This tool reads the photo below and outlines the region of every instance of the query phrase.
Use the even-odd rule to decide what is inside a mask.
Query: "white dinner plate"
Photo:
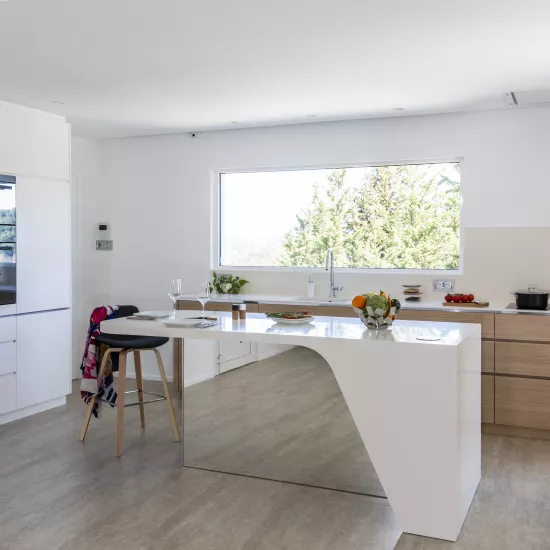
[[[306,324],[312,322],[314,319],[313,315],[312,317],[301,319],[295,319],[273,318],[267,318],[269,319],[280,324],[291,324],[289,325]]]
[[[144,317],[148,319],[157,319],[169,317],[172,313],[173,312],[167,311],[142,311],[137,313],[136,313],[132,316],[136,318]]]

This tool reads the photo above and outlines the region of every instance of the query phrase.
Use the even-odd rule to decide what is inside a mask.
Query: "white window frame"
[[[221,241],[220,228],[221,204],[220,195],[222,174],[311,170],[326,169],[363,168],[369,167],[415,165],[446,163],[459,163],[464,166],[464,157],[454,157],[433,159],[388,161],[335,163],[312,165],[256,167],[236,168],[219,168],[211,170],[211,195],[212,199],[211,218],[211,270],[222,272],[274,272],[321,273],[326,271],[321,267],[267,266],[242,266],[224,265],[220,264],[221,254]],[[463,197],[462,187],[463,183],[463,174],[461,169],[460,238],[459,261],[459,268],[455,270],[436,269],[394,268],[349,268],[335,267],[335,272],[343,274],[376,274],[401,275],[405,274],[414,275],[442,275],[451,276],[463,274],[464,251]]]

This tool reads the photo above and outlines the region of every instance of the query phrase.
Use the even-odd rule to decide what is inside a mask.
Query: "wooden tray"
[[[484,308],[489,306],[489,302],[481,301],[477,303],[472,302],[468,303],[464,303],[444,302],[442,304],[443,306],[454,307],[458,307],[479,308]]]

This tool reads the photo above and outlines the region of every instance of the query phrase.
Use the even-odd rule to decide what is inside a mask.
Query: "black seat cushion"
[[[111,347],[127,349],[143,349],[160,347],[168,342],[170,338],[164,337],[141,336],[127,335],[122,335],[106,334],[100,333],[96,339],[97,342],[105,344]],[[140,311],[135,305],[118,305],[116,311],[112,314],[111,319],[123,318],[131,316]]]
[[[124,335],[106,334],[102,333],[97,337],[96,341],[114,348],[133,349],[157,348],[165,344],[170,340],[166,337],[144,336]]]

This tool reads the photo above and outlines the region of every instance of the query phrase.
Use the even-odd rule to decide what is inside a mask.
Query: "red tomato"
[[[448,302],[452,302],[453,298],[453,295],[449,294],[448,293],[445,297],[445,301]]]
[[[462,303],[466,303],[470,300],[468,300],[468,295],[462,295],[461,297],[461,301]]]
[[[475,298],[473,294],[469,294],[469,300],[470,302],[474,301]]]
[[[461,301],[461,296],[457,294],[455,294],[452,299],[453,302],[456,303],[460,303]]]

